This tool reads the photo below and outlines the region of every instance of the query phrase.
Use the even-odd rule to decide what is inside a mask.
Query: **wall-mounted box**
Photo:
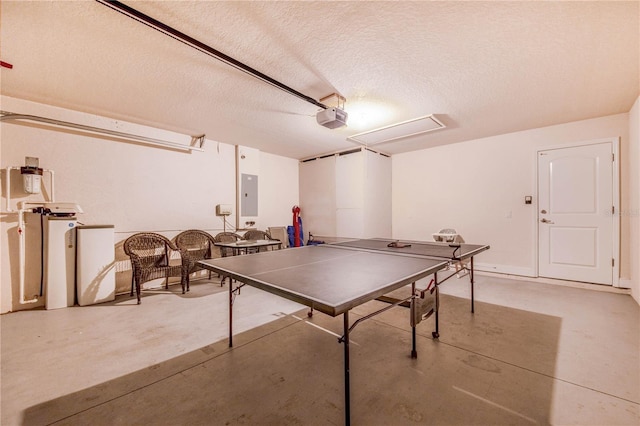
[[[216,215],[219,216],[228,216],[232,214],[232,206],[228,204],[220,204],[216,205]]]

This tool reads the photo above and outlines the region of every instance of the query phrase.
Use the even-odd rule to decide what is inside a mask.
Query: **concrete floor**
[[[34,310],[1,316],[1,425],[187,425],[248,424],[293,425],[344,424],[343,349],[335,337],[342,332],[342,317],[333,318],[317,313],[310,320],[302,306],[245,286],[234,304],[234,349],[228,350],[226,339],[228,331],[227,288],[206,280],[192,282],[192,293],[183,296],[176,285],[168,291],[145,291],[141,306],[127,296],[105,304],[48,311]],[[640,308],[629,295],[483,275],[477,277],[475,314],[470,314],[467,278],[450,280],[442,286],[439,340],[432,339],[433,318],[418,325],[418,359],[410,359],[411,339],[407,308],[395,308],[359,324],[351,333],[351,418],[354,425],[401,425],[422,424],[479,425],[515,424],[640,425]],[[352,311],[351,321],[384,305],[374,300]]]

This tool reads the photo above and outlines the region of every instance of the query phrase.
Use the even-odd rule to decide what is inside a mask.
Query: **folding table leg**
[[[233,317],[232,313],[233,309],[233,281],[230,276],[229,279],[229,347],[233,347],[232,338],[232,323]]]
[[[240,295],[240,290],[243,284],[238,281],[239,285],[234,288],[234,280],[230,275],[229,278],[229,336],[229,347],[233,347],[233,341],[232,343],[233,334],[232,330],[233,320],[233,306],[236,293]]]
[[[415,313],[412,311],[415,309],[415,305],[413,302],[410,306],[414,307],[411,311],[411,315],[414,316],[411,321],[412,327],[412,345],[411,358],[417,358],[416,339],[416,326],[414,318],[415,318]],[[415,282],[412,282],[411,288],[412,300],[412,302],[414,297],[415,299]]]
[[[471,312],[474,313],[474,260],[473,255],[470,259],[470,276],[471,296]]]
[[[431,333],[433,338],[439,338],[439,287],[437,275],[437,271],[435,274],[434,272],[434,280],[436,296],[434,297],[436,298],[435,303],[435,331]]]
[[[344,384],[345,390],[345,425],[350,426],[350,380],[349,341],[349,324],[348,311],[343,313],[344,333],[341,339],[339,339],[344,345],[344,376],[345,380]]]

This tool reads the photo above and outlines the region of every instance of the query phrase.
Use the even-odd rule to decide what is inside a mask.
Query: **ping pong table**
[[[439,293],[438,286],[453,277],[468,272],[470,285],[471,312],[475,313],[474,302],[474,256],[490,248],[489,245],[481,245],[461,243],[450,243],[404,240],[397,240],[378,238],[372,239],[357,239],[333,243],[336,246],[391,253],[403,255],[411,255],[434,259],[446,260],[448,264],[445,270],[455,270],[444,278],[436,272],[434,277],[436,305],[435,314],[435,331],[431,333],[434,338],[439,338],[439,318],[437,306],[439,305]],[[397,305],[398,299],[384,295],[376,299],[380,301]],[[401,301],[400,306],[410,307],[408,301]]]
[[[469,248],[442,246],[450,255],[439,258],[422,254],[401,252],[408,247],[389,249],[362,246],[368,241],[376,241],[369,245],[380,246],[385,242],[393,240],[355,240],[336,244],[313,245],[284,250],[264,252],[247,255],[204,260],[199,262],[203,267],[230,279],[229,292],[229,347],[233,347],[233,303],[242,286],[249,285],[291,300],[333,317],[343,315],[343,334],[337,341],[343,344],[344,361],[345,424],[350,425],[350,385],[349,336],[354,327],[361,322],[387,310],[400,303],[394,303],[357,320],[352,325],[349,319],[349,310],[410,284],[413,290],[408,300],[415,298],[415,282],[449,267],[452,258],[460,258],[459,254],[453,257],[453,250],[466,253],[471,257],[483,246]],[[412,323],[412,357],[416,357],[415,324]],[[411,247],[419,245],[412,242]]]

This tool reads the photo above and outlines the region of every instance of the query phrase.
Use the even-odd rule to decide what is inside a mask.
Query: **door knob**
[[[555,222],[546,219],[544,218],[539,221],[543,223],[553,224]]]

